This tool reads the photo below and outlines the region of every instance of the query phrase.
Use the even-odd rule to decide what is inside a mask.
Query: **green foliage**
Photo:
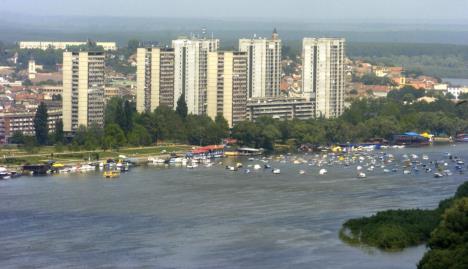
[[[360,82],[366,85],[378,85],[395,86],[395,84],[390,78],[386,77],[379,77],[374,74],[375,73],[369,73],[371,74],[366,74],[361,77],[353,77],[353,82]]]
[[[127,141],[123,130],[121,129],[119,125],[115,124],[110,124],[105,127],[104,136],[103,147],[110,149],[108,148],[116,149],[120,147],[125,145]]]
[[[63,125],[63,121],[60,119],[56,121],[55,126],[55,131],[54,136],[56,144],[57,143],[64,143],[65,138],[64,137]]]
[[[25,138],[22,132],[20,131],[14,131],[11,137],[10,137],[8,142],[12,144],[24,144],[25,142]]]
[[[393,66],[404,66],[408,73],[423,74],[439,77],[460,78],[468,78],[468,70],[466,67],[468,64],[468,46],[460,45],[438,44],[419,44],[391,43],[349,43],[347,46],[347,55],[352,58],[360,58],[375,64]]]
[[[430,249],[424,256],[418,265],[418,269],[428,269],[451,268],[455,269],[468,268],[468,199],[466,196],[454,202],[452,206],[446,210],[439,225],[432,234],[428,245]],[[459,192],[466,194],[467,185],[464,189]]]
[[[437,267],[438,264],[452,265],[450,259],[447,259],[447,249],[454,250],[450,255],[456,256],[460,256],[459,247],[464,244],[466,249],[468,238],[468,182],[464,182],[458,189],[454,197],[443,201],[439,205],[439,207],[433,210],[422,210],[418,209],[406,210],[390,210],[378,213],[370,217],[365,217],[357,219],[352,219],[345,222],[340,233],[340,238],[347,242],[355,244],[364,244],[386,250],[401,250],[406,247],[413,246],[429,241],[430,252],[426,254],[419,267],[424,269],[433,268],[457,268],[459,267],[442,266]],[[432,264],[431,266],[424,264]]]
[[[218,114],[215,118],[215,123],[216,127],[217,137],[225,138],[229,137],[229,125],[226,119],[220,114]]]
[[[127,136],[128,138],[128,142],[130,145],[137,146],[147,146],[151,144],[152,143],[152,139],[148,131],[142,125],[136,124]]]
[[[186,118],[188,113],[188,108],[185,99],[185,94],[182,94],[179,98],[177,102],[176,113],[183,119],[185,119]]]
[[[45,50],[37,49],[22,49],[18,51],[18,68],[23,69],[27,68],[30,59],[35,59],[36,64],[43,65],[44,71],[56,71],[57,64],[61,64],[63,57],[63,50],[57,50],[49,48]]]
[[[348,230],[351,234],[350,238],[358,240],[358,242],[386,250],[400,250],[406,247],[420,244],[428,240],[432,231],[439,222],[439,216],[435,210],[391,210],[390,211],[380,212],[369,218],[363,218],[350,220],[344,223],[343,227]]]
[[[105,125],[114,124],[118,124],[120,128],[124,131],[125,135],[129,133],[133,126],[134,117],[136,113],[136,109],[134,103],[129,102],[128,100],[125,100],[121,97],[112,97],[108,102],[106,106],[105,113]]]
[[[45,103],[41,102],[37,109],[34,120],[34,126],[37,143],[40,145],[45,145],[47,144],[48,136],[48,112],[47,107]]]

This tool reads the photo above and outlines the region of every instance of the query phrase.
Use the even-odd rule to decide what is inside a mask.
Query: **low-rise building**
[[[64,41],[66,42],[58,41],[20,41],[19,44],[20,49],[37,49],[46,50],[50,48],[55,49],[60,49],[64,50],[68,48],[69,47],[86,45],[88,43],[85,41]],[[106,51],[113,51],[117,50],[117,46],[115,42],[96,42],[97,47],[98,46],[102,46]]]
[[[247,105],[247,120],[253,121],[262,116],[266,116],[271,117],[277,119],[285,120],[289,120],[296,119],[305,120],[313,118],[314,112],[314,102],[309,101],[305,98],[299,97],[278,97],[274,98],[253,98],[248,100]]]
[[[36,110],[18,109],[13,109],[11,110],[0,110],[0,144],[8,143],[8,139],[13,135],[13,133],[18,131],[28,136],[35,136],[34,121]],[[48,125],[50,131],[54,131],[55,127],[56,121],[62,118],[62,109],[48,109]]]

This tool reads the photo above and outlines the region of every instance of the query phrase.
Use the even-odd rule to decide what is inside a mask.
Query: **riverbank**
[[[10,169],[16,169],[25,164],[45,163],[51,160],[67,165],[74,165],[85,162],[98,160],[115,159],[123,155],[132,158],[143,158],[164,156],[172,153],[177,154],[183,154],[192,149],[192,146],[180,144],[164,144],[164,145],[141,147],[127,147],[114,150],[71,151],[65,150],[58,153],[56,147],[40,147],[36,153],[28,153],[23,149],[15,147],[10,148],[6,147],[0,148],[0,165],[7,167]]]

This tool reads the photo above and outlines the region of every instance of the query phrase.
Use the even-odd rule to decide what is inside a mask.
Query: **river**
[[[366,179],[356,179],[355,167],[329,167],[327,176],[318,176],[318,168],[273,161],[272,166],[281,168],[282,173],[277,175],[261,170],[247,174],[225,170],[223,166],[195,169],[138,167],[114,180],[106,180],[98,173],[83,175],[61,175],[46,177],[25,177],[0,182],[0,268],[287,268],[400,269],[415,268],[426,249],[422,246],[408,249],[402,252],[386,253],[373,249],[351,247],[339,240],[338,233],[342,223],[350,218],[367,216],[381,210],[397,208],[435,208],[439,201],[452,195],[458,186],[467,178],[466,174],[440,178],[424,173],[405,175],[401,172],[388,174],[376,170]],[[433,159],[443,159],[446,151],[468,160],[468,145],[459,145],[397,150],[390,150],[396,155],[407,153],[428,154]],[[300,168],[306,170],[307,175],[299,175]]]

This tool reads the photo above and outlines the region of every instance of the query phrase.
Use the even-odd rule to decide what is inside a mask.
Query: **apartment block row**
[[[163,105],[175,108],[179,97],[184,96],[190,114],[205,114],[213,118],[220,113],[224,116],[231,126],[248,118],[247,111],[264,111],[261,109],[247,110],[248,103],[252,108],[258,103],[258,99],[264,98],[262,105],[273,99],[273,106],[277,105],[278,100],[285,100],[284,105],[294,104],[285,98],[275,99],[280,96],[281,71],[281,41],[275,29],[271,39],[260,38],[239,39],[239,51],[219,51],[219,39],[180,39],[172,41],[172,48],[139,48],[137,54],[137,108],[139,112],[152,111],[159,106]],[[303,101],[315,104],[306,107],[313,108],[311,117],[337,117],[343,113],[344,105],[344,39],[322,38],[305,38],[303,42],[303,72],[304,86],[302,94]]]
[[[152,111],[160,106],[167,106],[176,109],[178,98],[185,98],[189,113],[200,115],[204,114],[214,118],[219,114],[223,115],[231,126],[243,120],[249,119],[253,120],[262,115],[275,116],[279,118],[299,118],[321,117],[330,118],[337,117],[343,113],[344,97],[344,39],[320,38],[304,38],[303,43],[303,83],[302,96],[293,100],[280,96],[281,68],[281,41],[275,29],[271,38],[239,39],[239,51],[219,51],[219,39],[199,38],[182,38],[172,41],[171,48],[138,48],[137,53],[137,78],[136,107],[139,112]],[[104,70],[105,52],[64,52],[63,63],[63,114],[64,132],[74,132],[80,125],[87,126],[104,126]],[[282,111],[279,116],[273,112]]]

